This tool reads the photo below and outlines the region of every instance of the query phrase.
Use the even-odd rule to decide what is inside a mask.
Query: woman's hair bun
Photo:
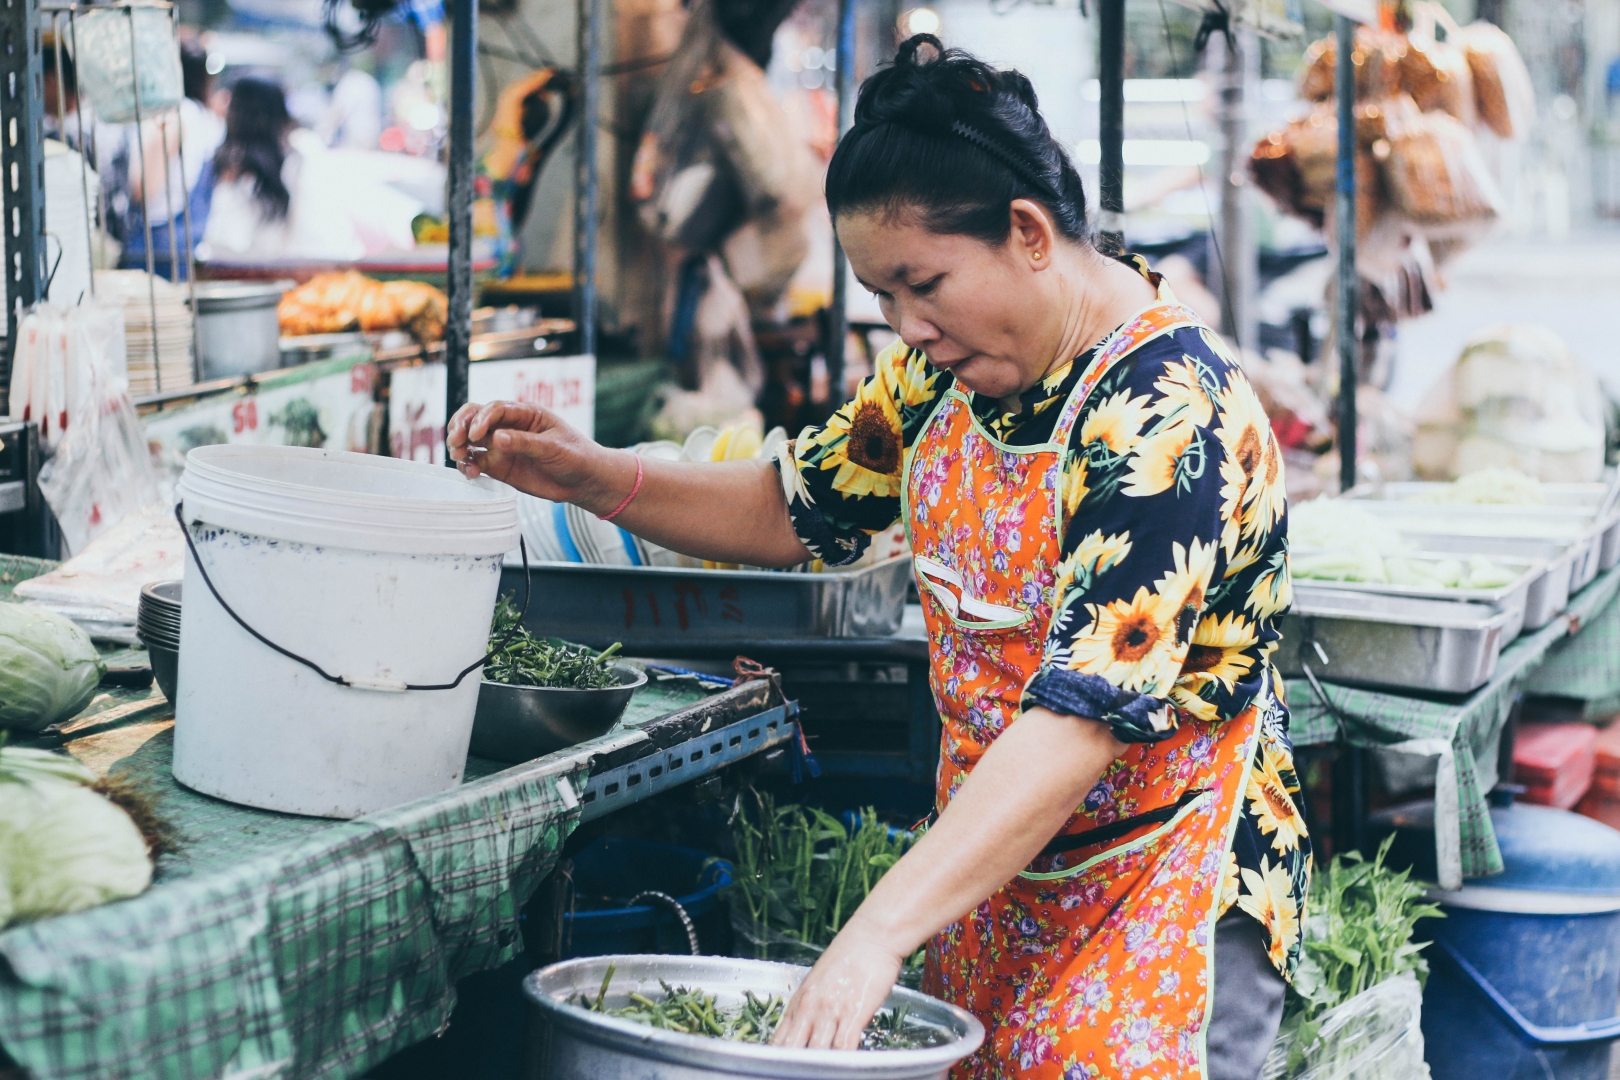
[[[1087,239],[1084,197],[1078,173],[1041,118],[1034,88],[1025,76],[1014,70],[1000,70],[959,49],[949,49],[933,34],[917,34],[900,44],[894,60],[863,82],[854,111],[854,125],[842,138],[828,170],[827,195],[831,212],[878,206],[921,210],[934,231],[972,234],[993,242],[1004,240],[1010,227],[1008,204],[1015,198],[1036,199],[1050,210],[1061,233],[1075,240]]]

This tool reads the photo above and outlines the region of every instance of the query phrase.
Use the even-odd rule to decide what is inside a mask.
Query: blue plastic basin
[[[646,890],[657,890],[675,898],[693,922],[703,953],[724,952],[730,943],[730,925],[721,888],[731,881],[732,865],[700,850],[635,839],[608,837],[598,839],[573,858],[574,893],[577,898],[614,897],[625,901]],[[593,910],[577,910],[563,917],[562,958],[635,953],[690,954],[688,937],[676,914],[666,905],[653,903]]]

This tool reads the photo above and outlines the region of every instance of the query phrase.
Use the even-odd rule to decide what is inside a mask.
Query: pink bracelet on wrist
[[[600,516],[599,520],[606,522],[611,521],[618,516],[625,510],[640,491],[644,477],[644,472],[642,460],[639,455],[635,455],[637,471],[636,478],[631,491],[617,507],[607,515]]]

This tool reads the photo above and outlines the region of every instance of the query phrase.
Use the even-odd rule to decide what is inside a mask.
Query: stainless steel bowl
[[[926,1049],[879,1051],[791,1050],[664,1031],[569,1004],[579,993],[595,998],[610,963],[616,969],[604,1002],[610,1009],[628,1004],[630,993],[657,994],[661,981],[702,989],[730,1008],[742,1002],[744,991],[788,997],[810,969],[764,961],[708,956],[624,955],[584,958],[559,963],[530,974],[524,981],[534,1039],[530,1077],[589,1077],[593,1080],[694,1080],[718,1075],[796,1080],[943,1080],[952,1066],[978,1048],[985,1036],[982,1024],[968,1012],[918,992],[896,986],[885,1003],[892,1009],[909,1004],[909,1018],[937,1027],[953,1037],[946,1044]]]
[[[166,699],[173,705],[176,696],[178,672],[178,649],[151,642],[146,642],[149,661],[154,677]]]
[[[482,681],[470,744],[471,753],[496,761],[523,762],[607,733],[621,717],[635,692],[648,683],[646,672],[635,664],[620,662],[613,665],[620,685],[594,690],[518,686]]]

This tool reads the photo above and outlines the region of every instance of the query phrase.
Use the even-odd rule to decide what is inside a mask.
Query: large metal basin
[[[977,1049],[984,1039],[983,1025],[968,1012],[917,992],[896,987],[887,1001],[890,1008],[909,1003],[909,1016],[954,1034],[953,1041],[930,1049],[881,1051],[790,1050],[663,1031],[568,1004],[579,993],[594,998],[610,964],[617,968],[605,1000],[609,1008],[627,1005],[630,993],[660,994],[660,981],[702,989],[729,1007],[741,1003],[744,991],[788,997],[808,972],[809,968],[729,957],[624,955],[583,958],[556,964],[531,974],[523,983],[529,1010],[530,1055],[527,1076],[534,1080],[698,1080],[718,1076],[814,1080],[944,1080],[951,1066]]]

